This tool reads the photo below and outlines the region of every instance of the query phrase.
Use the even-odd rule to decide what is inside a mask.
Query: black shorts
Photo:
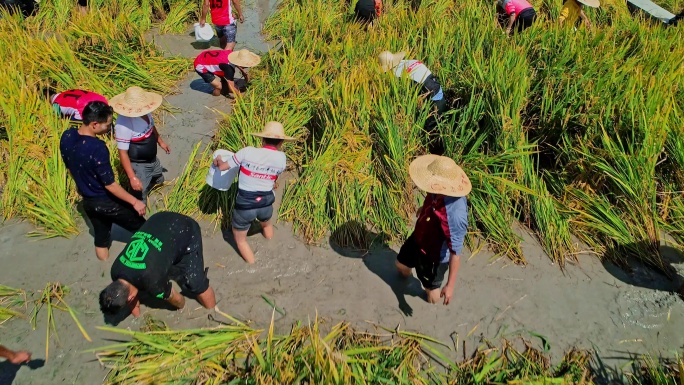
[[[515,22],[514,27],[517,32],[521,32],[525,29],[531,26],[536,19],[536,11],[532,8],[528,8],[522,11],[521,11],[517,18]]]
[[[448,263],[434,262],[424,254],[418,245],[412,233],[402,246],[397,257],[398,262],[410,268],[415,268],[416,273],[424,288],[430,290],[439,289],[443,282],[445,274],[448,269]]]
[[[77,0],[79,6],[86,7],[88,6],[88,0]]]
[[[355,4],[354,14],[355,20],[359,22],[368,23],[372,22],[376,17],[376,12],[373,0],[360,0]]]
[[[181,257],[180,261],[171,267],[169,273],[169,278],[177,282],[182,289],[192,295],[198,295],[204,293],[209,287],[209,281],[204,269],[202,239],[201,229],[197,222],[193,221],[192,230],[192,238],[188,247],[188,252]]]
[[[83,207],[86,214],[92,224],[94,232],[94,245],[97,247],[109,247],[111,244],[111,230],[112,224],[116,224],[132,233],[138,230],[145,222],[145,218],[141,216],[134,210],[132,206],[116,198],[104,197],[100,198],[83,198]]]

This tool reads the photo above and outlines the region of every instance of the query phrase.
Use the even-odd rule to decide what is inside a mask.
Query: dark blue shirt
[[[60,142],[60,150],[62,158],[70,172],[76,184],[79,194],[85,198],[89,198],[104,197],[109,196],[105,187],[115,182],[114,174],[109,159],[109,152],[104,142],[97,138],[79,134],[77,128],[72,128],[65,131],[62,135]]]

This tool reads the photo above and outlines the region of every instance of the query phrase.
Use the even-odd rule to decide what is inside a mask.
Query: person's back
[[[83,109],[91,102],[98,101],[108,103],[105,97],[97,93],[78,89],[74,89],[61,92],[51,97],[51,102],[57,111],[58,108],[61,114],[74,120],[82,120]]]
[[[243,149],[234,154],[233,159],[234,165],[240,165],[240,171],[238,181],[239,189],[248,192],[267,192],[272,191],[275,182],[280,174],[285,170],[286,164],[286,157],[285,153],[273,147],[269,146],[258,148],[249,146]]]
[[[133,234],[128,244],[115,260],[111,269],[111,280],[124,279],[140,290],[154,296],[164,295],[163,299],[169,297],[171,286],[169,279],[169,273],[173,265],[179,263],[181,259],[188,251],[189,247],[201,234],[196,231],[199,227],[193,219],[181,214],[170,212],[160,212],[151,216],[139,230]]]
[[[509,15],[513,13],[519,14],[523,11],[530,9],[533,9],[533,7],[528,1],[524,0],[506,0],[504,3],[504,8]]]
[[[562,25],[566,23],[571,26],[574,26],[580,16],[581,8],[580,4],[575,0],[566,0],[563,4],[563,6],[559,15],[559,21]]]
[[[63,132],[60,141],[60,150],[62,158],[67,168],[70,172],[76,184],[79,194],[85,198],[99,198],[108,196],[105,186],[114,182],[115,178],[109,162],[109,152],[104,142],[97,138],[79,134],[77,128],[71,128]]]
[[[194,63],[195,70],[200,73],[204,73],[209,72],[214,74],[217,76],[224,76],[224,72],[220,65],[230,63],[228,57],[232,50],[206,50],[202,52],[195,58]]]

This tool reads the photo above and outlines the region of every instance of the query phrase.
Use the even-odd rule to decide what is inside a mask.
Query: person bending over
[[[111,268],[111,282],[100,294],[99,302],[102,312],[106,314],[116,314],[127,305],[135,317],[140,316],[140,305],[139,294],[143,293],[166,301],[179,310],[185,306],[185,298],[174,289],[170,280],[175,280],[182,289],[195,296],[198,302],[207,309],[214,308],[216,304],[215,295],[204,270],[201,229],[198,223],[191,218],[181,214],[170,212],[160,212],[151,216],[147,221],[132,237],[124,249],[115,260]]]
[[[221,95],[222,91],[232,92],[236,96],[242,94],[234,84],[236,67],[241,72],[246,82],[250,80],[244,68],[252,67],[259,64],[260,60],[259,56],[246,50],[242,50],[234,52],[226,50],[206,50],[199,54],[194,61],[194,66],[195,70],[205,82],[211,85],[214,89],[212,95],[217,96]],[[223,86],[225,82],[228,88],[226,91]]]

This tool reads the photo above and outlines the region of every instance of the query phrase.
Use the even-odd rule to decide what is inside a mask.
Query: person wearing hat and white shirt
[[[234,84],[235,67],[241,72],[246,82],[250,80],[244,68],[254,67],[259,64],[261,60],[259,56],[245,49],[237,51],[219,50],[208,50],[204,51],[197,56],[194,61],[194,66],[195,70],[202,78],[207,83],[215,87],[211,95],[219,96],[223,90],[223,82],[225,81],[229,91],[236,96],[242,94]]]
[[[237,27],[236,20],[233,14],[232,6],[235,6],[240,23],[244,23],[244,17],[242,13],[240,0],[204,0],[199,21],[200,27],[204,27],[206,22],[206,15],[210,9],[211,18],[217,32],[220,42],[221,49],[233,50],[236,44],[236,37]]]
[[[139,87],[135,86],[127,89],[124,93],[117,95],[111,99],[111,104],[115,112],[119,115],[116,121],[115,130],[115,137],[120,157],[121,164],[129,180],[134,196],[146,203],[148,194],[153,187],[164,182],[163,169],[157,157],[157,146],[161,147],[166,153],[170,154],[170,148],[162,139],[157,130],[151,113],[162,104],[162,96],[152,92],[148,92]]]
[[[82,113],[82,122],[79,128],[70,128],[63,132],[60,141],[60,150],[61,156],[75,183],[79,194],[83,199],[83,208],[92,225],[94,234],[94,243],[97,259],[108,260],[111,242],[111,230],[113,223],[131,232],[137,231],[145,222],[146,205],[123,189],[116,181],[110,161],[110,154],[106,144],[95,136],[107,134],[111,129],[113,111],[112,107],[101,101],[87,103]]]
[[[513,31],[514,26],[517,32],[521,32],[525,29],[531,26],[536,18],[536,12],[531,4],[526,0],[497,0],[497,6],[504,10],[509,19],[505,34],[510,35]]]
[[[591,23],[589,19],[583,11],[582,5],[586,5],[593,8],[598,8],[600,4],[599,0],[566,0],[563,4],[559,17],[559,22],[561,25],[565,24],[574,27],[579,19],[583,21],[586,27],[589,29],[591,28]]]
[[[273,215],[273,205],[275,198],[273,190],[277,178],[286,169],[286,154],[280,150],[285,141],[292,141],[296,139],[286,135],[282,123],[272,121],[267,123],[261,133],[253,133],[252,135],[263,138],[261,148],[251,147],[245,147],[234,154],[228,161],[224,161],[219,157],[215,158],[214,164],[219,170],[224,171],[234,167],[240,167],[238,179],[238,191],[232,216],[232,231],[241,257],[248,263],[254,263],[254,254],[247,241],[247,233],[252,223],[257,220],[261,223],[263,236],[267,239],[271,239],[273,235],[273,227],[270,220]]]
[[[401,275],[408,278],[415,267],[417,276],[426,292],[428,303],[437,303],[441,297],[445,306],[451,301],[460,264],[460,257],[468,225],[468,212],[466,195],[471,191],[472,187],[467,175],[451,158],[435,155],[425,155],[417,158],[410,164],[409,171],[410,177],[418,188],[427,193],[424,203],[417,213],[418,218],[413,232],[402,246],[397,257],[396,266]],[[448,274],[446,285],[440,289],[447,270]]]
[[[429,93],[430,99],[433,105],[435,114],[433,114],[425,121],[425,130],[431,137],[431,153],[436,153],[440,154],[444,151],[438,137],[433,132],[437,124],[437,120],[443,113],[447,111],[447,105],[442,88],[437,77],[419,60],[404,60],[406,52],[393,53],[389,51],[383,51],[379,56],[379,62],[383,72],[392,70],[395,76],[399,78],[406,76],[410,77],[413,81],[421,85],[422,93]]]

